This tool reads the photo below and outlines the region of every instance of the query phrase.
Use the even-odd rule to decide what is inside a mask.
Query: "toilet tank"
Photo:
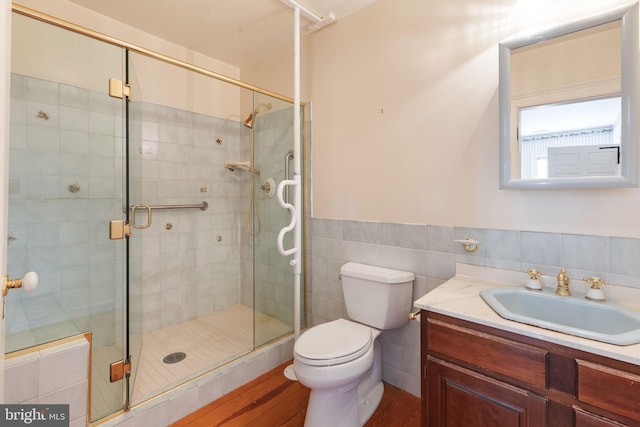
[[[341,267],[342,288],[349,317],[353,320],[381,330],[398,328],[407,323],[412,306],[412,293],[414,274],[415,273],[350,262]]]

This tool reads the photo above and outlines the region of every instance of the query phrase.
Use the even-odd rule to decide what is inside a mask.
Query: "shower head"
[[[244,122],[244,125],[250,129],[253,127],[253,113],[251,113]]]
[[[272,109],[272,104],[270,103],[261,103],[256,106],[256,107],[254,111],[245,119],[244,124],[244,125],[250,129],[254,128],[253,127],[253,123],[256,116],[261,113]]]

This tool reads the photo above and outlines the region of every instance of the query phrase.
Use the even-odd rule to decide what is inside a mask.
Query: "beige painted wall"
[[[545,0],[465,0],[426,2],[422,0],[378,0],[370,6],[304,39],[302,45],[302,100],[313,100],[313,213],[315,217],[514,229],[640,237],[640,189],[549,191],[498,190],[498,42],[554,20],[555,24],[576,15],[587,16],[601,9],[629,3],[625,0]],[[237,78],[238,69],[153,37],[63,1],[25,0],[22,4]],[[292,50],[286,49],[241,71],[240,78],[279,93],[292,95]]]
[[[112,69],[111,74],[115,77],[123,76],[122,54],[111,45],[101,46],[99,42],[53,27],[44,27],[37,22],[31,25],[21,24],[19,37],[14,37],[13,70],[19,73],[50,80],[73,84],[95,90],[106,91],[108,87],[102,76],[105,69]],[[132,58],[133,68],[140,87],[132,89],[133,99],[240,121],[244,111],[250,111],[251,107],[241,108],[241,90],[234,86],[152,59],[134,54]],[[144,48],[205,68],[235,79],[240,78],[238,68],[166,41],[88,10],[66,0],[21,0],[19,4]],[[33,21],[18,16],[16,22]],[[94,69],[101,69],[100,80],[95,79],[98,74]],[[77,59],[78,51],[83,52],[81,61]],[[42,67],[43,60],[51,66]],[[31,52],[27,55],[21,55],[26,50]]]
[[[302,45],[302,100],[313,100],[313,216],[323,218],[381,221],[603,235],[640,237],[640,189],[548,191],[498,190],[498,42],[551,22],[559,23],[579,14],[585,18],[604,7],[620,6],[629,2],[562,0],[549,1],[479,0],[434,1],[414,0],[377,0],[374,4],[304,39]],[[279,57],[271,57],[242,70],[242,78],[286,94],[291,94],[290,51],[282,51]]]

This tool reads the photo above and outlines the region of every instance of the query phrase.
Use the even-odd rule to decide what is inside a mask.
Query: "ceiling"
[[[293,30],[293,10],[280,0],[112,0],[69,0],[74,3],[163,39],[180,45],[238,67],[249,65],[272,51],[292,44]],[[376,0],[300,0],[298,3],[323,18],[333,13],[338,20],[374,2]],[[301,16],[301,35],[310,32],[306,29],[312,22]]]

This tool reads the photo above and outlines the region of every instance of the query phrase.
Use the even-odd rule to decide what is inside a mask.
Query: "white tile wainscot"
[[[50,344],[43,345],[8,356],[5,361],[5,403],[18,404],[70,404],[70,427],[86,426],[88,418],[88,404],[90,345],[85,336],[80,335]]]
[[[89,364],[90,346],[85,336],[77,336],[10,355],[5,362],[5,403],[43,403],[70,404],[70,427],[89,426],[88,417]],[[287,361],[293,358],[293,336],[287,336],[260,348],[246,356],[201,376],[158,397],[144,402],[128,411],[95,423],[105,427],[118,426],[151,425],[158,427],[168,425]]]

